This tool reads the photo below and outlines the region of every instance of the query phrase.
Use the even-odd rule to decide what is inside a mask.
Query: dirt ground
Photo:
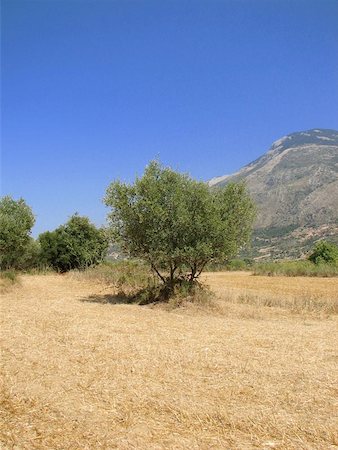
[[[28,275],[21,277],[19,284],[1,294],[2,385],[0,441],[4,449],[200,449],[338,449],[338,320],[336,314],[309,310],[293,311],[287,308],[295,299],[310,296],[315,301],[337,303],[338,279],[269,277],[253,276],[247,273],[208,273],[203,278],[217,295],[217,308],[189,306],[168,311],[158,307],[118,304],[108,301],[115,296],[110,288],[68,275]],[[258,302],[259,297],[292,299],[282,308],[277,303]],[[255,298],[255,304],[250,304],[250,298]]]

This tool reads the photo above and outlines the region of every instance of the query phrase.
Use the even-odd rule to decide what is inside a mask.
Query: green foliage
[[[108,239],[104,229],[98,229],[91,223],[87,217],[81,217],[77,215],[73,215],[66,224],[61,226],[54,231],[42,233],[39,237],[39,241],[41,248],[41,259],[42,263],[55,269],[61,272],[65,272],[74,269],[84,269],[90,266],[95,265],[102,261],[106,253],[108,246]]]
[[[296,229],[299,225],[295,224],[291,224],[286,226],[280,227],[272,227],[274,226],[259,229],[254,232],[253,234],[255,238],[269,239],[274,238],[280,238],[290,233]]]
[[[224,262],[214,262],[208,263],[205,269],[205,270],[209,272],[228,271],[251,271],[254,264],[254,261],[248,258],[241,259],[237,258]]]
[[[138,178],[132,186],[116,181],[109,186],[105,199],[106,205],[112,208],[109,218],[113,235],[125,252],[132,256],[141,258],[149,262],[152,268],[165,284],[173,285],[175,278],[187,278],[192,282],[198,277],[208,262],[212,260],[226,260],[237,254],[240,248],[248,242],[255,213],[254,206],[243,184],[232,183],[219,190],[210,190],[205,183],[195,181],[186,175],[180,174],[168,168],[163,168],[158,162],[152,162],[146,169],[142,178]],[[187,276],[183,273],[187,267],[189,272]]]
[[[308,259],[315,264],[320,264],[325,263],[338,265],[338,246],[332,243],[323,240],[318,242],[317,243]]]
[[[20,269],[25,270],[25,271],[33,269],[37,269],[41,267],[41,250],[40,245],[38,241],[33,239],[34,238],[30,238],[25,252],[23,255],[21,263]]]
[[[333,277],[338,276],[338,266],[333,265],[324,263],[320,264],[315,264],[310,261],[302,260],[297,261],[287,261],[273,262],[255,263],[253,271],[254,275],[283,276],[301,276],[324,277]]]
[[[238,259],[234,259],[228,262],[230,263],[227,266],[227,270],[232,271],[242,271],[251,269],[249,264],[246,260]]]
[[[3,270],[14,268],[15,269],[20,269],[24,263],[27,253],[31,244],[30,232],[35,222],[35,219],[31,209],[22,198],[16,201],[9,196],[6,196],[0,199],[0,269]]]

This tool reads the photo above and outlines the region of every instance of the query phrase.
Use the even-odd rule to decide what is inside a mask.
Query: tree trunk
[[[155,264],[151,263],[151,267],[152,269],[158,276],[162,281],[164,284],[166,281],[164,277],[163,277],[154,265]]]

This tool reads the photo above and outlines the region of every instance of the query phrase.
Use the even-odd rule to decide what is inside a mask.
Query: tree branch
[[[195,279],[199,277],[208,261],[209,260],[206,260],[202,262],[202,265],[200,269],[195,277]]]
[[[166,281],[164,277],[163,277],[154,265],[152,262],[151,265],[152,270],[154,270],[154,271],[159,277],[162,281],[164,284]]]

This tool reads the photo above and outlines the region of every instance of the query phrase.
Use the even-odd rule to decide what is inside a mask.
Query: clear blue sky
[[[57,227],[76,211],[90,217],[97,225],[105,222],[106,211],[101,200],[109,183],[117,178],[128,181],[141,174],[149,161],[157,157],[165,164],[203,180],[235,171],[267,151],[273,141],[291,132],[314,128],[338,128],[338,0],[316,0],[211,0],[197,1],[173,0],[139,1],[117,0],[42,0],[3,0],[2,8],[2,193],[25,198],[38,218],[33,234]]]

